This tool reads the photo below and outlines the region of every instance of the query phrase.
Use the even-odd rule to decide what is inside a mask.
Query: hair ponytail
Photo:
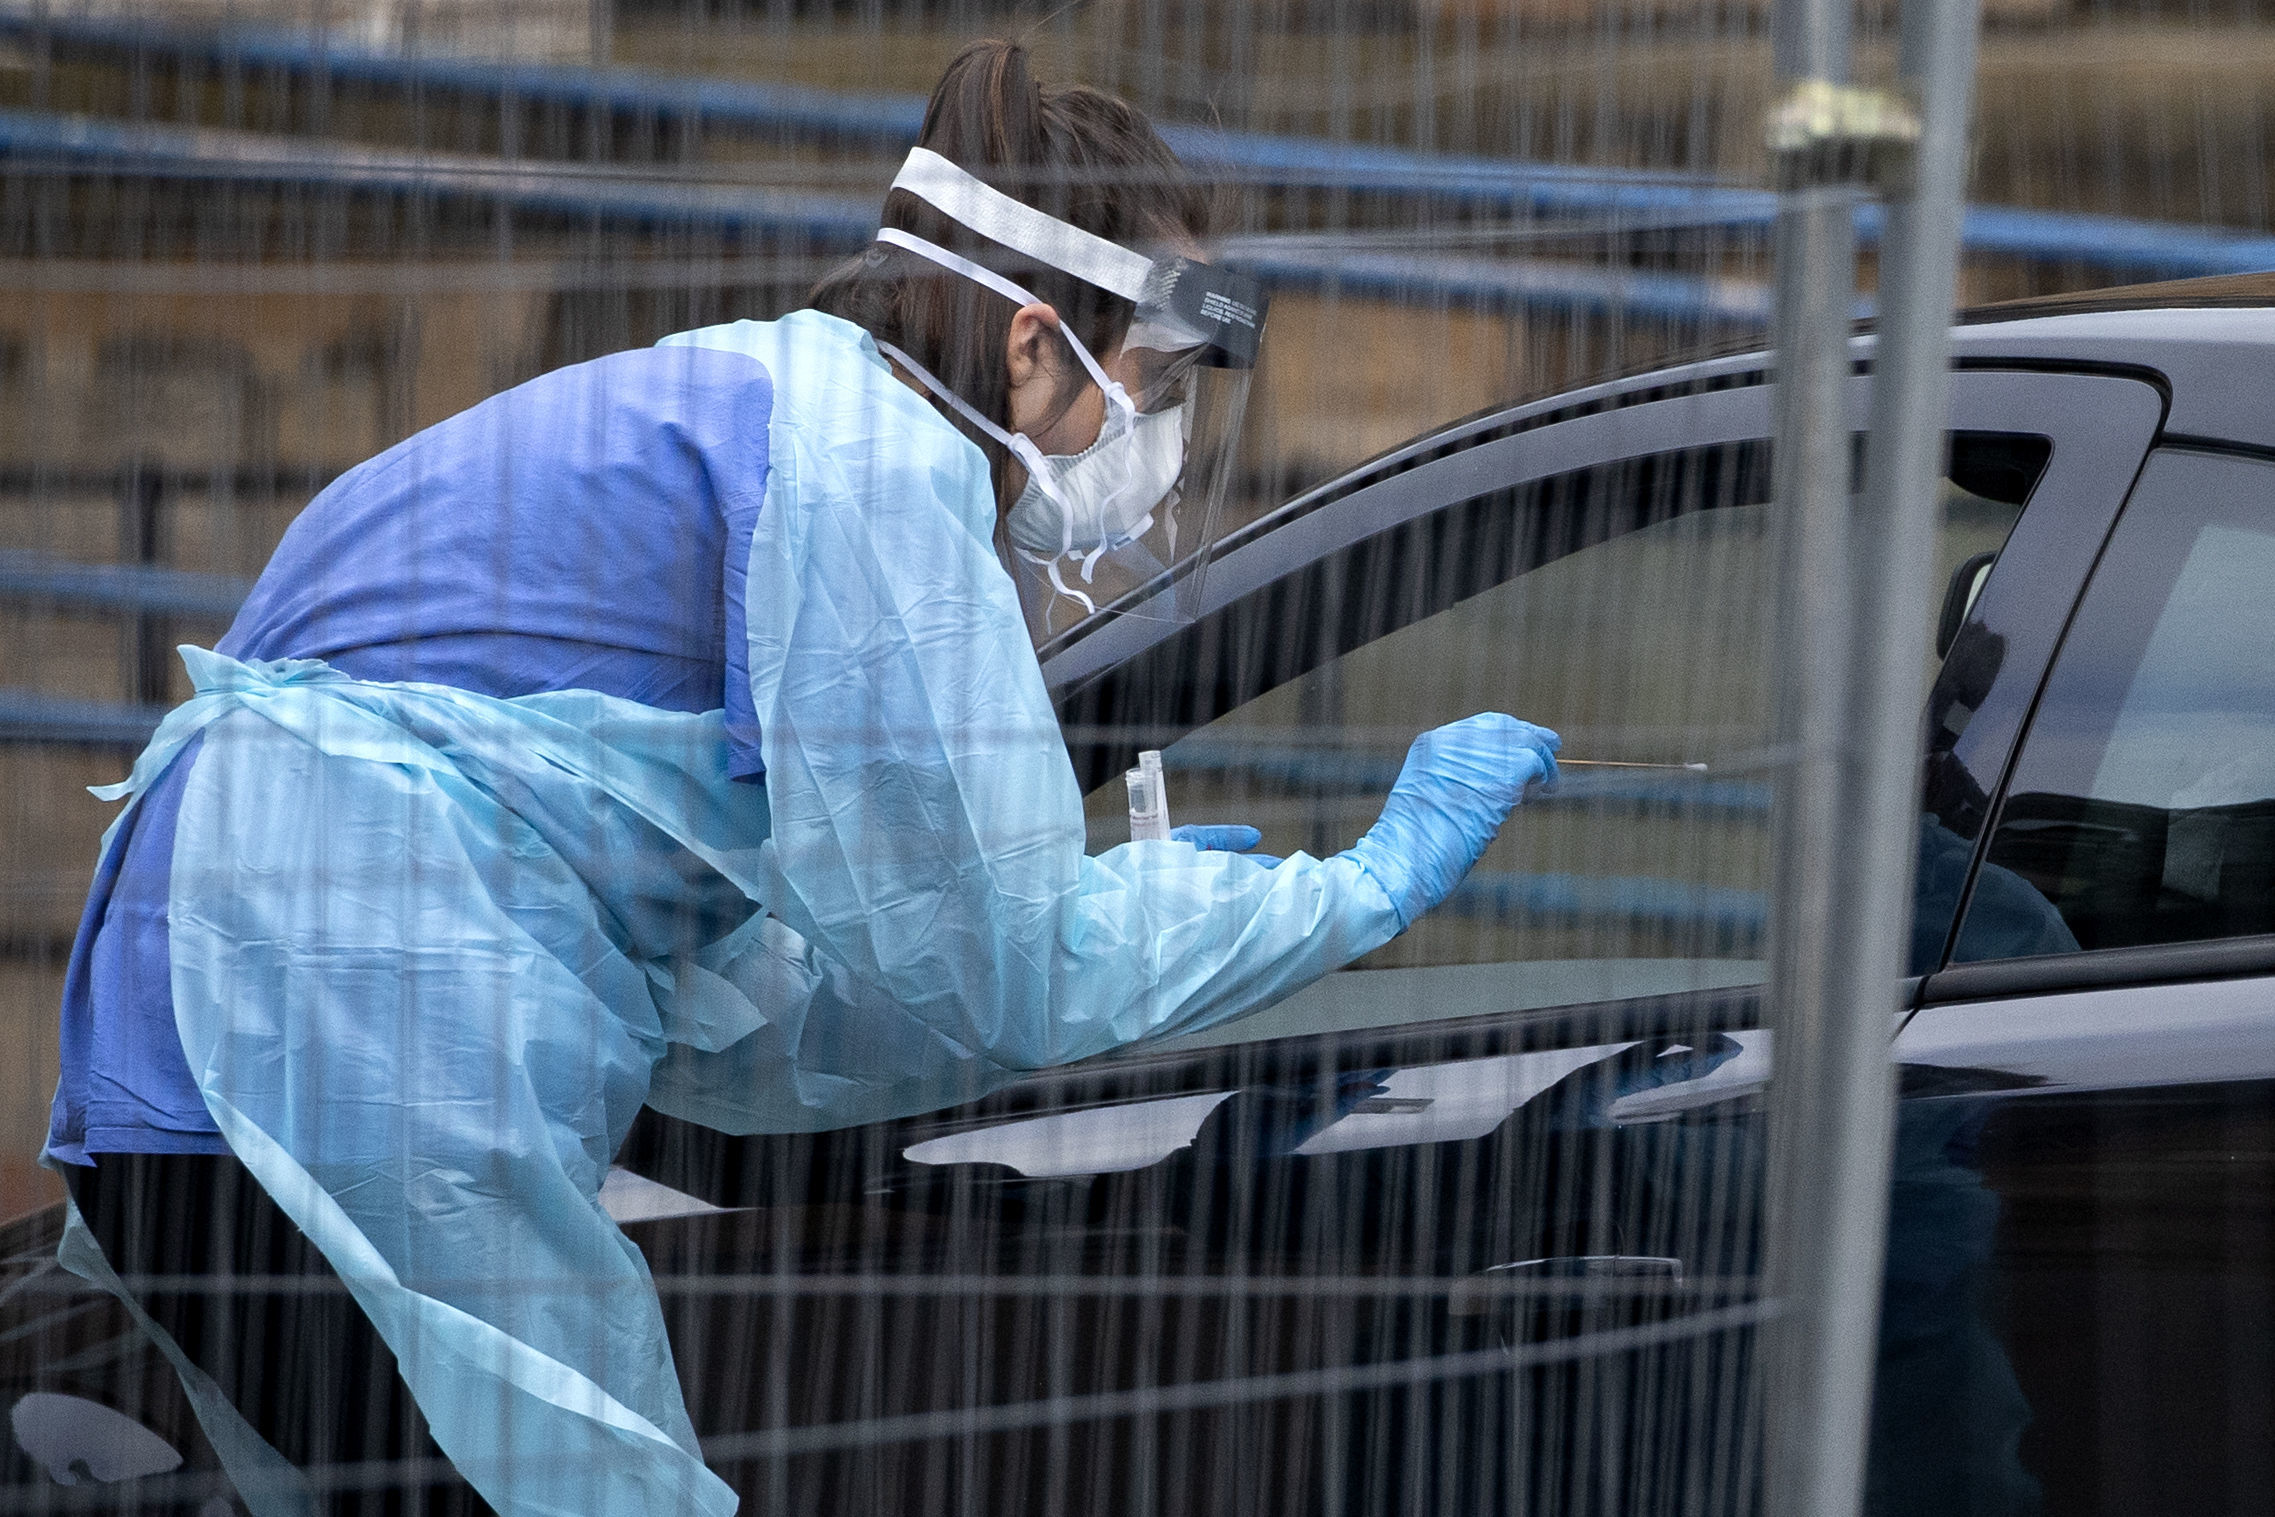
[[[1032,77],[1025,47],[998,39],[970,44],[949,64],[928,103],[918,142],[1015,198],[1104,238],[1137,248],[1206,240],[1208,202],[1142,113],[1108,94],[1082,86],[1040,86]],[[1004,298],[902,249],[877,244],[827,274],[812,290],[808,303],[902,348],[984,415],[1008,426],[1006,351],[1013,308]],[[964,227],[904,190],[887,194],[882,221],[990,266],[1036,293],[1091,350],[1103,357],[1118,345],[1134,313],[1129,303],[1056,269],[1036,263]],[[988,455],[1000,492],[1006,455],[994,441],[967,431]],[[1062,343],[1065,373],[1080,373]]]
[[[968,45],[948,66],[928,102],[918,143],[986,177],[985,169],[1017,169],[1042,163],[1042,93],[1031,76],[1025,47],[1010,42],[984,41]]]

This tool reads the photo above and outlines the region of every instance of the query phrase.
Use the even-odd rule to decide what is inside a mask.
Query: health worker
[[[1264,316],[1255,286],[1205,262],[1206,201],[1140,113],[1092,89],[1037,87],[1018,46],[980,43],[950,65],[886,204],[879,238],[781,321],[728,323],[544,375],[426,430],[341,476],[299,515],[218,647],[183,650],[198,693],[168,717],[126,781],[70,964],[48,1158],[71,1183],[70,1267],[117,1288],[178,1369],[208,1436],[256,1513],[315,1511],[347,1499],[310,1470],[391,1450],[410,1410],[345,1413],[341,1379],[394,1365],[435,1445],[500,1513],[732,1512],[736,1497],[702,1462],[645,1264],[598,1200],[610,1162],[642,1105],[735,1133],[809,1132],[938,1110],[1038,1070],[1251,1011],[1380,946],[1451,893],[1531,781],[1554,775],[1555,734],[1500,715],[1474,717],[1418,739],[1374,829],[1345,854],[1271,862],[1185,840],[1135,842],[1086,857],[1083,806],[1008,563],[1048,606],[1083,614],[1110,579],[1206,550],[1206,482]],[[135,1291],[119,1276],[334,1271],[354,1304],[266,1338],[230,1325],[223,1293]]]

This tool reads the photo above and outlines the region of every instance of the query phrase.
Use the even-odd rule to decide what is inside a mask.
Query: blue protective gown
[[[743,656],[743,574],[764,480],[771,387],[765,368],[748,355],[685,347],[629,351],[550,373],[432,427],[342,475],[293,524],[216,650],[237,659],[319,658],[357,679],[431,681],[498,697],[584,688],[675,711],[726,710],[733,773],[754,778],[762,766]],[[55,1160],[83,1163],[102,1153],[227,1152],[181,1055],[171,994],[168,907],[176,817],[197,744],[136,805],[103,855],[67,970],[61,1030],[62,1064],[47,1149]]]
[[[1259,1007],[1385,942],[1402,924],[1390,897],[1350,855],[1280,865],[1152,841],[1085,857],[1083,809],[1012,588],[993,554],[994,496],[981,453],[891,374],[858,329],[811,312],[669,338],[669,344],[752,361],[771,383],[763,481],[738,587],[747,710],[676,711],[587,689],[499,697],[438,680],[355,678],[326,661],[241,659],[186,650],[198,696],[170,717],[117,795],[141,795],[196,741],[179,799],[170,873],[170,989],[185,1064],[220,1135],[334,1265],[390,1346],[446,1453],[501,1513],[733,1510],[733,1494],[701,1465],[645,1264],[597,1203],[605,1168],[641,1104],[740,1133],[812,1130],[912,1114],[977,1096],[1021,1074]],[[764,783],[736,783],[738,731],[757,736]],[[563,414],[552,447],[610,426],[610,418]],[[493,480],[464,481],[464,512],[499,510]],[[562,570],[589,579],[622,567],[597,558]]]

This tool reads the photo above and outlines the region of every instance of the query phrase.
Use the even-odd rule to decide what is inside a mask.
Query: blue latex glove
[[[1283,860],[1273,853],[1257,853],[1256,848],[1265,838],[1262,832],[1235,820],[1227,823],[1208,823],[1190,828],[1169,828],[1169,840],[1193,846],[1203,853],[1240,853],[1268,869],[1279,869]]]
[[[1175,826],[1170,833],[1171,840],[1185,842],[1203,851],[1221,851],[1235,853],[1246,853],[1258,847],[1261,841],[1261,832],[1254,827],[1238,824],[1202,824]]]
[[[1385,891],[1403,928],[1448,897],[1487,847],[1529,783],[1556,780],[1555,753],[1562,741],[1555,732],[1500,713],[1484,713],[1423,733],[1412,746],[1377,823],[1348,852]]]
[[[1255,852],[1262,840],[1259,829],[1242,824],[1198,824],[1173,827],[1170,834],[1171,840],[1185,842],[1203,852],[1220,851],[1245,855],[1269,867],[1275,867],[1283,861],[1278,857]]]

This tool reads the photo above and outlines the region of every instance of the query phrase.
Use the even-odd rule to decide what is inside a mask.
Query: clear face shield
[[[1061,332],[1106,403],[1098,438],[1078,455],[1049,455],[985,417],[901,352],[884,345],[888,357],[1020,460],[1029,477],[1005,524],[1017,580],[1039,643],[1099,616],[1140,616],[1182,623],[1199,613],[1209,552],[1225,522],[1240,466],[1239,445],[1252,367],[1262,334],[1266,298],[1254,280],[1186,257],[1149,258],[1047,215],[992,188],[936,153],[914,149],[894,183],[984,237],[1130,301],[1137,313],[1117,355],[1093,355],[1070,330]],[[917,254],[1023,305],[1036,302],[1032,293],[992,269],[899,229],[885,228],[878,240]]]

